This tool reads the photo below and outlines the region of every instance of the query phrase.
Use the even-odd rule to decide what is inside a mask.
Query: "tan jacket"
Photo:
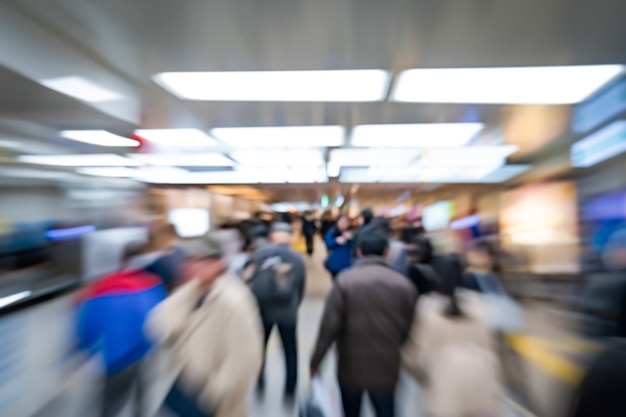
[[[218,417],[244,417],[249,414],[248,393],[258,375],[262,363],[263,339],[257,304],[245,285],[229,274],[225,274],[217,280],[201,305],[197,307],[202,294],[195,280],[190,281],[154,309],[148,320],[147,327],[149,332],[157,337],[163,343],[172,347],[175,366],[182,370],[181,377],[182,383],[194,392],[200,392],[200,401],[202,406],[208,409],[218,407]]]
[[[425,393],[424,398],[426,415],[430,417],[488,417],[501,415],[500,369],[494,346],[493,335],[487,324],[487,307],[480,294],[467,291],[459,291],[459,304],[466,317],[454,319],[443,314],[449,300],[437,294],[421,297],[417,305],[416,320],[403,352],[403,360],[406,367],[415,374],[420,375]]]

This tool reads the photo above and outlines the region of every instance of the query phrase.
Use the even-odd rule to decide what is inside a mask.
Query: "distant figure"
[[[337,221],[336,225],[329,230],[325,238],[325,242],[329,253],[325,265],[326,268],[330,273],[334,281],[340,272],[350,267],[352,263],[351,252],[353,236],[349,229],[351,223],[346,215],[341,215]]]
[[[361,213],[358,219],[359,225],[358,229],[354,235],[354,239],[352,241],[351,255],[352,259],[356,259],[357,256],[358,240],[362,232],[369,224],[373,220],[374,216],[373,210],[370,208],[365,208]]]
[[[335,224],[335,219],[334,219],[331,210],[327,210],[323,213],[322,217],[319,232],[322,239],[326,239],[325,238],[328,232]]]
[[[503,415],[502,400],[499,382],[500,376],[500,368],[494,345],[495,341],[489,326],[488,309],[482,295],[473,291],[460,289],[463,277],[463,268],[458,257],[450,256],[445,262],[441,276],[443,283],[437,292],[421,297],[417,305],[416,319],[410,338],[403,353],[405,364],[414,374],[426,380],[424,400],[425,414],[430,417],[466,417]]]
[[[170,346],[175,352],[175,364],[181,372],[165,400],[165,406],[178,417],[247,417],[249,412],[248,395],[261,367],[262,359],[262,333],[257,306],[253,296],[242,282],[229,274],[219,238],[210,233],[201,238],[187,242],[181,247],[186,257],[185,266],[189,280],[168,298],[156,307],[151,314],[147,324],[150,333],[161,343]]]
[[[407,274],[409,279],[416,287],[420,296],[425,295],[437,290],[440,284],[440,280],[439,275],[435,267],[433,248],[429,240],[423,236],[414,236],[409,244],[408,269]]]
[[[125,248],[123,259],[124,269],[94,282],[79,293],[79,304],[77,333],[79,350],[94,353],[98,352],[102,354],[106,373],[101,413],[101,417],[114,417],[122,410],[134,392],[134,416],[143,417],[143,388],[141,361],[152,347],[142,329],[150,310],[167,297],[165,287],[159,278],[129,265],[146,252],[145,244],[131,244]]]
[[[394,396],[401,360],[401,347],[407,339],[413,320],[417,291],[406,278],[389,267],[384,258],[388,247],[386,237],[380,233],[363,234],[359,242],[358,254],[360,258],[352,268],[339,275],[327,299],[314,352],[311,361],[312,376],[319,372],[321,362],[332,344],[337,343],[338,361],[338,378],[345,417],[359,417],[363,395],[367,391],[378,417],[393,417],[395,412]]]
[[[285,397],[286,402],[294,402],[298,374],[297,325],[298,309],[304,297],[306,278],[306,271],[304,263],[299,254],[292,250],[290,246],[293,240],[292,230],[290,225],[283,223],[277,223],[271,226],[270,235],[270,244],[261,247],[252,254],[252,268],[250,283],[251,289],[259,304],[265,335],[264,352],[273,328],[277,327],[280,335],[285,356],[286,374]],[[258,389],[261,394],[265,390],[264,368],[262,369],[258,381]]]
[[[179,280],[182,274],[182,253],[178,247],[180,239],[173,224],[168,224],[151,230],[150,237],[149,248],[154,259],[144,267],[146,270],[162,279],[168,292],[172,292],[175,286],[179,284]]]
[[[314,251],[314,238],[318,230],[316,222],[315,216],[312,212],[308,212],[303,216],[302,223],[302,235],[304,236],[306,244],[306,250],[308,255],[311,256]]]

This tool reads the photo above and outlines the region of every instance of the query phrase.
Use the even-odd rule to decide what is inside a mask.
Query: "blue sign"
[[[608,120],[626,111],[626,78],[622,78],[614,83],[592,98],[576,106],[573,111],[573,124],[572,128],[575,133],[583,133],[588,132]]]
[[[590,167],[622,153],[626,151],[626,120],[618,120],[577,142],[570,148],[570,159],[572,167]]]

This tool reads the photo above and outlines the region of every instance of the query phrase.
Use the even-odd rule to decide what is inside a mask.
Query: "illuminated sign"
[[[607,126],[579,141],[572,145],[570,152],[571,165],[574,167],[590,167],[622,153],[626,151],[626,120],[619,120]]]
[[[573,111],[573,130],[577,133],[585,133],[598,126],[602,123],[618,115],[626,110],[626,79],[623,78],[611,85],[593,98],[582,103],[575,107]]]

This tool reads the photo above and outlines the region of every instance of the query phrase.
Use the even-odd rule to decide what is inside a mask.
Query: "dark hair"
[[[138,256],[142,255],[146,253],[148,249],[147,243],[143,242],[129,242],[124,248],[122,255],[122,262],[125,264],[129,262],[132,259]]]
[[[415,253],[413,254],[417,259],[418,262],[428,264],[432,263],[433,259],[433,253],[434,251],[431,243],[429,239],[424,236],[415,236],[411,239],[409,243],[415,246]]]
[[[372,220],[374,218],[374,214],[372,208],[366,208],[362,210],[361,215],[362,216],[364,220],[364,224],[369,224]]]
[[[363,233],[359,236],[358,241],[358,248],[361,252],[362,256],[383,256],[385,252],[388,247],[388,241],[387,236],[381,233],[375,232],[373,233]]]
[[[380,233],[389,236],[391,233],[391,225],[388,219],[381,217],[377,217],[372,219],[365,229],[364,227],[363,233]]]
[[[463,279],[464,269],[460,257],[453,255],[449,255],[443,260],[441,277],[442,283],[440,292],[448,298],[449,302],[444,311],[445,315],[452,318],[461,318],[466,316],[458,304],[456,289],[462,284]]]

